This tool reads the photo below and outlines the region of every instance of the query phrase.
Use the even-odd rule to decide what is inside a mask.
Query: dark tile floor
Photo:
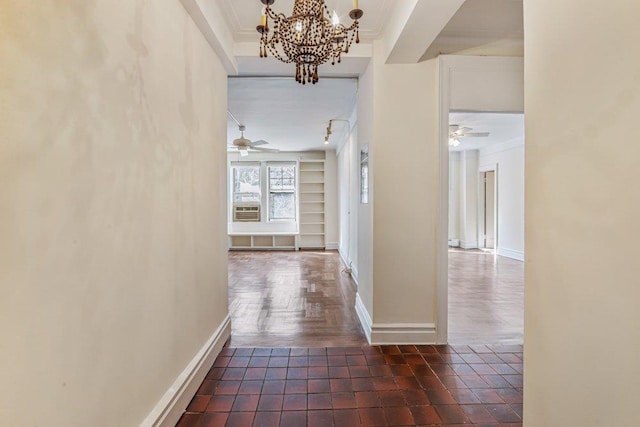
[[[522,345],[398,346],[378,346],[313,348],[224,348],[177,426],[281,426],[286,427],[309,426],[345,426],[458,425],[513,426],[522,425]]]

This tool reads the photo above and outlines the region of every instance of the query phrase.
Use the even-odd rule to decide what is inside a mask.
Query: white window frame
[[[266,202],[267,210],[266,208],[267,221],[273,223],[278,223],[297,222],[298,216],[298,190],[299,192],[298,166],[297,162],[265,162],[266,174]],[[289,218],[275,219],[271,218],[271,208],[270,204],[271,198],[271,193],[289,193],[293,194],[294,200],[294,218]],[[294,169],[293,174],[294,188],[290,191],[271,191],[271,178],[270,169],[279,167],[293,167]]]

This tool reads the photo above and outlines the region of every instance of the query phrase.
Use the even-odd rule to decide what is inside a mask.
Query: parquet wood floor
[[[485,344],[523,344],[524,320],[524,263],[516,260],[477,250],[449,250],[449,343],[472,344],[476,343]]]
[[[229,307],[232,324],[231,347],[308,347],[359,346],[367,344],[355,311],[355,285],[346,273],[341,272],[343,266],[336,251],[301,252],[253,251],[231,251],[229,255]]]

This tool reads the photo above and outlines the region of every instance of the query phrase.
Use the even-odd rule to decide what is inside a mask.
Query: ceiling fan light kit
[[[293,63],[296,67],[296,81],[302,84],[311,83],[315,84],[319,81],[318,66],[329,61],[334,65],[341,62],[342,53],[348,53],[353,41],[359,44],[359,20],[365,13],[359,8],[358,0],[353,0],[353,8],[348,15],[353,21],[349,27],[344,26],[340,21],[336,12],[331,13],[325,4],[325,0],[295,0],[292,15],[288,17],[282,13],[276,13],[271,7],[276,0],[260,0],[264,6],[261,14],[260,23],[256,28],[260,36],[260,57],[265,58],[271,55],[285,63]]]
[[[449,139],[448,143],[450,147],[457,147],[461,144],[460,138],[475,137],[487,137],[491,134],[488,132],[470,132],[473,128],[465,127],[461,127],[457,124],[453,124],[449,126]]]
[[[263,140],[252,141],[244,137],[244,132],[247,128],[243,125],[238,125],[239,130],[241,133],[241,137],[234,139],[231,147],[235,147],[239,153],[241,157],[248,156],[250,150],[264,152],[274,153],[278,153],[280,150],[266,148],[261,146],[269,143]]]

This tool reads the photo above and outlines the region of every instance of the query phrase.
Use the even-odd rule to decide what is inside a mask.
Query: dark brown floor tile
[[[514,404],[519,404],[523,403],[523,396],[522,392],[509,388],[511,389],[500,389],[496,390],[499,396],[503,399],[505,403]]]
[[[222,380],[228,381],[233,380],[242,380],[244,377],[246,369],[244,368],[227,368],[224,373],[223,376]]]
[[[308,351],[309,356],[326,356],[327,354],[327,348],[322,347],[320,348],[309,348]]]
[[[475,388],[490,388],[490,386],[480,377],[476,374],[477,375],[468,375],[460,376],[460,377],[465,384],[470,388],[474,389]]]
[[[281,413],[281,421],[280,425],[283,427],[306,426],[307,422],[307,411],[285,411]]]
[[[285,390],[285,380],[274,380],[272,381],[266,381],[263,383],[262,394],[284,394]]]
[[[264,380],[266,375],[267,368],[247,368],[244,378],[246,380]]]
[[[341,392],[337,393],[332,393],[332,405],[334,409],[347,409],[356,408],[357,404],[355,398],[355,394],[352,392]]]
[[[415,354],[419,353],[419,352],[415,345],[398,345],[398,347],[401,353],[406,354]]]
[[[505,363],[500,362],[502,363],[490,364],[490,365],[498,374],[507,375],[514,374],[514,375],[519,373],[512,368],[512,367]]]
[[[515,422],[519,422],[522,420],[518,415],[509,405],[505,404],[501,405],[498,404],[494,405],[485,405],[490,414],[499,422],[504,423]]]
[[[283,395],[262,395],[260,398],[257,409],[259,411],[281,411],[283,404]]]
[[[446,361],[441,354],[437,353],[433,353],[435,354],[423,354],[423,357],[427,363],[446,363]]]
[[[404,426],[415,425],[415,423],[411,412],[408,407],[403,407],[397,406],[395,407],[387,407],[383,409],[388,423],[395,426]]]
[[[332,355],[328,356],[328,366],[333,367],[338,367],[347,366],[347,360],[345,355]]]
[[[467,423],[468,419],[464,413],[459,405],[434,405],[434,407],[444,424],[463,423]]]
[[[231,412],[227,420],[226,427],[243,427],[252,426],[255,414],[254,412]]]
[[[493,388],[497,389],[502,388],[509,388],[513,386],[501,376],[496,374],[494,375],[482,375],[482,378],[487,384]]]
[[[450,393],[446,390],[436,390],[430,389],[425,391],[432,405],[452,405],[456,403]]]
[[[476,363],[484,363],[484,362],[480,356],[474,353],[470,354],[460,354],[460,356],[464,359],[466,363],[471,364]]]
[[[455,344],[457,345],[451,345],[451,349],[452,347],[454,351],[459,354],[472,354],[474,353],[472,349],[467,345],[459,345]]]
[[[414,375],[418,377],[423,376],[435,376],[435,374],[429,365],[414,365],[410,367],[414,374]]]
[[[291,357],[289,358],[289,362],[288,364],[289,368],[296,367],[303,367],[305,368],[309,366],[309,364],[308,357],[304,356],[306,357]]]
[[[336,346],[334,347],[328,347],[327,350],[327,355],[330,356],[341,356],[346,355],[346,347],[340,346]]]
[[[419,389],[422,387],[421,386],[418,382],[415,377],[396,377],[395,380],[396,384],[397,384],[399,389],[404,390],[415,389]]]
[[[238,392],[241,382],[239,381],[220,381],[217,386],[215,391],[215,395],[234,395]]]
[[[308,356],[308,351],[309,349],[305,347],[301,347],[297,348],[291,348],[290,351],[289,356],[292,357],[304,357]]]
[[[330,410],[311,410],[307,412],[308,423],[308,427],[333,427],[333,412]]]
[[[403,355],[406,364],[411,365],[424,365],[427,363],[420,354],[405,354],[407,355]]]
[[[485,345],[477,344],[473,344],[468,346],[476,353],[493,353],[493,351]]]
[[[522,375],[503,375],[503,378],[510,383],[513,387],[517,388],[523,386],[523,379]]]
[[[522,361],[517,355],[510,353],[502,353],[497,355],[506,363],[522,363]]]
[[[203,414],[197,427],[224,427],[226,424],[230,413],[224,412],[212,412]]]
[[[523,404],[513,403],[510,404],[510,405],[514,412],[521,418],[523,418]]]
[[[350,366],[349,369],[349,373],[351,378],[366,378],[370,377],[369,367],[367,366]]]
[[[421,376],[416,378],[424,389],[437,390],[444,390],[445,387],[438,377],[433,376],[423,377]]]
[[[364,355],[347,355],[347,364],[350,366],[365,366],[367,365],[367,361]]]
[[[446,376],[441,378],[442,384],[443,382],[444,387],[450,390],[457,389],[467,389],[469,388],[460,377],[456,376]]]
[[[283,357],[288,357],[290,354],[290,349],[288,348],[273,348],[271,354],[272,356]]]
[[[231,368],[245,368],[248,366],[250,359],[249,357],[243,357],[235,356],[233,357],[232,357],[227,366]]]
[[[470,375],[477,374],[477,372],[473,369],[471,365],[465,364],[450,364],[451,369],[458,375]]]
[[[268,380],[284,380],[286,377],[286,373],[287,369],[285,368],[267,368],[265,378]]]
[[[269,367],[280,367],[280,368],[289,366],[288,365],[288,357],[274,357],[272,356],[269,361]]]
[[[238,395],[235,399],[232,409],[232,411],[237,412],[255,412],[257,408],[260,396],[254,395]]]
[[[213,366],[216,367],[227,367],[228,364],[231,359],[231,357],[227,357],[221,356],[223,357],[218,357],[215,361]]]
[[[358,411],[363,426],[369,427],[380,426],[387,426],[388,424],[385,417],[384,412],[382,408],[362,408]]]
[[[419,425],[426,425],[441,424],[441,419],[432,406],[418,406],[409,408],[413,416],[415,423]]]
[[[211,397],[210,395],[196,395],[192,400],[187,407],[187,412],[204,412],[208,404]]]
[[[329,369],[329,378],[333,379],[336,378],[350,378],[348,366],[330,366]]]
[[[307,394],[292,394],[290,395],[285,395],[283,403],[283,411],[299,411],[307,409]]]
[[[523,374],[523,369],[524,371],[523,364],[521,363],[511,363],[508,365],[518,373],[521,374]]]
[[[394,376],[398,377],[399,376],[414,376],[414,372],[410,366],[406,365],[390,365],[390,368],[393,375]]]
[[[456,373],[453,369],[449,364],[429,364],[430,367],[437,376],[456,375]]]
[[[267,357],[271,356],[272,349],[270,348],[255,348],[252,354],[252,357]]]
[[[476,424],[481,423],[495,423],[496,421],[486,408],[482,405],[462,405],[462,410],[472,423]]]
[[[331,379],[330,382],[330,391],[333,392],[349,392],[353,391],[352,382],[352,380],[348,379]]]
[[[452,396],[457,403],[462,405],[465,404],[476,404],[481,403],[479,398],[474,394],[472,390],[468,389],[453,389],[449,390]]]
[[[430,401],[425,391],[423,390],[403,390],[402,393],[408,406],[422,406],[429,405]]]
[[[386,361],[382,355],[366,355],[367,363],[370,366],[385,365]]]
[[[354,409],[341,409],[333,411],[334,425],[337,427],[352,427],[360,425],[360,420],[358,410]]]
[[[285,394],[294,394],[307,393],[307,380],[286,380],[285,389]]]
[[[196,427],[200,421],[201,417],[201,414],[197,413],[184,413],[176,425],[176,427]]]
[[[267,367],[269,362],[269,357],[251,357],[250,361],[249,362],[248,367]]]
[[[326,367],[310,367],[308,370],[308,378],[312,379],[325,378],[329,378],[328,372],[328,368]]]
[[[379,407],[381,406],[381,402],[379,396],[377,392],[356,392],[355,395],[356,400],[356,404],[358,408]]]
[[[448,353],[450,354],[445,354],[441,355],[442,360],[443,359],[444,363],[467,363],[462,357],[462,356],[455,353]]]
[[[477,374],[482,375],[493,375],[497,374],[489,364],[483,363],[479,363],[481,364],[471,364],[469,365]]]
[[[242,356],[247,357],[252,355],[254,350],[253,348],[236,348],[235,353],[234,351],[234,356]]]
[[[215,380],[211,380],[205,379],[199,388],[197,392],[197,394],[204,395],[212,395],[215,391],[219,382],[219,381]]]
[[[379,347],[382,354],[401,354],[401,352],[397,345],[383,345]]]
[[[280,416],[281,416],[280,412],[256,412],[253,423],[253,427],[278,427],[280,424]]]
[[[308,400],[308,410],[325,410],[332,409],[332,399],[330,393],[320,393],[316,394],[310,394],[307,396]]]
[[[330,381],[327,379],[308,379],[308,393],[327,393],[331,391],[330,386]]]
[[[500,404],[504,403],[503,399],[498,394],[495,390],[489,389],[472,389],[473,393],[477,396],[481,403],[490,404]]]
[[[309,359],[309,366],[312,367],[324,367],[328,366],[328,361],[326,356],[310,356]]]
[[[404,355],[399,354],[397,355],[393,355],[387,354],[383,356],[387,363],[388,364],[406,364]]]
[[[354,378],[351,380],[353,392],[354,391],[374,391],[375,387],[373,379],[369,378]]]
[[[213,367],[208,373],[206,377],[206,379],[213,380],[221,380],[224,373],[225,368],[217,368]]]
[[[381,403],[381,406],[385,407],[390,406],[406,406],[406,404],[403,393],[397,390],[392,391],[383,391],[377,392]]]
[[[480,358],[486,363],[491,364],[499,364],[504,363],[497,355],[492,353],[487,353],[489,354],[479,354]]]
[[[224,347],[223,347],[219,354],[219,357],[232,357],[235,351],[235,348],[234,348],[226,346]]]
[[[371,377],[388,377],[392,376],[392,371],[389,365],[376,365],[374,366],[369,366],[369,369]]]
[[[239,389],[237,394],[261,394],[263,382],[261,381],[256,381],[251,380],[247,381],[242,381]]]
[[[287,379],[302,380],[306,380],[308,377],[308,371],[306,367],[302,368],[303,367],[289,367],[287,373]]]
[[[398,389],[397,385],[392,377],[377,377],[372,380],[374,381],[373,382],[374,386],[377,391],[394,390]]]

